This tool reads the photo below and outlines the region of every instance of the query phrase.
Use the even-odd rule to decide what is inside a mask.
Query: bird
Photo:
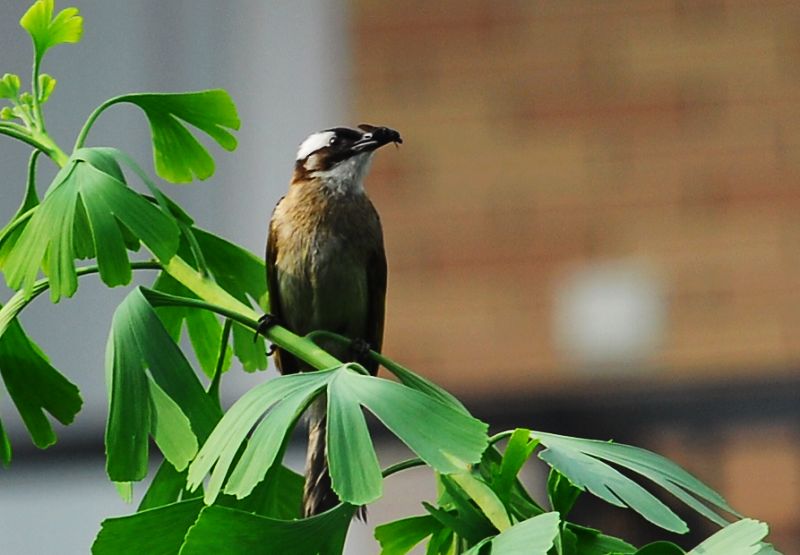
[[[400,134],[391,128],[362,124],[356,128],[342,127],[329,128],[312,134],[300,144],[288,192],[277,203],[270,220],[266,252],[266,270],[269,301],[268,321],[272,324],[279,324],[301,336],[317,330],[331,331],[352,339],[351,346],[320,340],[319,345],[343,362],[360,362],[373,375],[377,374],[378,364],[364,355],[370,349],[380,352],[383,341],[387,279],[387,266],[381,221],[363,186],[376,150],[389,143],[402,144]],[[311,517],[335,506],[340,502],[331,485],[326,452],[326,420],[327,400],[324,394],[311,403],[308,418],[308,441],[302,509],[303,517]],[[315,370],[285,350],[274,348],[274,359],[279,372],[283,375]]]

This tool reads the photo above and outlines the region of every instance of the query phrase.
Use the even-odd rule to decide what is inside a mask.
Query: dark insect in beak
[[[352,149],[356,152],[367,152],[375,150],[389,143],[394,143],[395,145],[402,144],[403,140],[398,132],[388,127],[378,127],[367,124],[362,124],[358,126],[364,132],[361,138],[352,145]]]

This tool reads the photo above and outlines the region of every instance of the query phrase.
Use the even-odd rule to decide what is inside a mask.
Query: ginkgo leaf
[[[11,445],[10,440],[3,426],[1,418],[0,420],[0,462],[5,468],[10,463],[12,456],[12,449]]]
[[[560,520],[557,512],[551,512],[537,516],[514,525],[498,535],[480,542],[464,553],[464,555],[478,555],[484,545],[489,544],[491,548],[491,553],[495,555],[546,555],[553,544],[558,533]]]
[[[363,407],[373,413],[401,440],[436,470],[443,473],[459,472],[478,461],[488,442],[487,425],[451,406],[423,393],[392,381],[362,375],[346,365],[334,369],[282,376],[253,388],[235,403],[219,423],[190,466],[188,480],[190,488],[197,488],[213,467],[205,492],[206,503],[212,503],[220,492],[226,476],[230,475],[224,491],[242,498],[249,493],[277,460],[279,449],[296,423],[300,409],[326,389],[328,398],[328,455],[333,487],[344,501],[355,504],[377,499],[381,490],[381,473],[376,467],[374,449],[365,431]],[[242,444],[260,419],[259,426],[251,437],[241,458],[230,472]],[[414,415],[425,414],[427,426],[416,426]]]
[[[43,353],[26,335],[18,321],[14,318],[0,338],[0,373],[6,388],[34,442],[40,448],[48,447],[56,441],[56,436],[48,419],[44,413],[48,412],[62,424],[70,424],[81,408],[82,402],[78,388],[52,366]]]
[[[295,520],[282,520],[270,518],[231,508],[216,506],[206,507],[188,532],[181,550],[181,555],[206,555],[210,553],[224,553],[228,555],[249,555],[266,552],[284,555],[341,555],[346,535],[355,510],[353,506],[344,504],[310,518]]]
[[[36,209],[7,256],[4,266],[7,282],[12,289],[23,289],[29,297],[41,266],[50,280],[51,299],[55,302],[63,296],[71,296],[77,288],[75,258],[96,253],[101,278],[109,286],[122,285],[131,282],[131,269],[126,249],[131,240],[126,240],[126,233],[132,234],[143,242],[158,259],[168,261],[177,251],[179,230],[172,218],[125,185],[119,165],[111,155],[100,149],[80,149],[74,153],[67,165],[58,173],[41,203]]]
[[[212,503],[220,492],[225,478],[241,445],[257,422],[263,417],[270,418],[271,408],[285,399],[305,395],[310,398],[317,394],[329,378],[331,371],[317,372],[282,376],[263,383],[247,392],[230,408],[205,442],[195,459],[189,467],[188,486],[193,490],[200,486],[206,474],[214,469],[205,494],[206,503]],[[246,476],[239,472],[240,482],[228,484],[227,493],[243,496],[247,495],[263,477],[274,459],[264,465],[264,460],[252,462],[260,466],[249,470]],[[291,414],[280,414],[281,419],[271,418],[271,426],[284,437],[295,420]],[[251,439],[247,446],[251,453],[265,451],[259,444]],[[259,438],[269,442],[274,441],[274,437]],[[257,480],[252,482],[252,475],[257,475]]]
[[[189,307],[170,306],[157,308],[157,312],[173,340],[179,341],[184,324],[198,361],[204,373],[209,377],[213,377],[220,349],[222,338],[222,325],[215,314],[208,311],[195,309]],[[161,272],[153,285],[153,289],[166,293],[187,298],[198,298],[193,293],[165,272]],[[229,367],[231,358],[230,349],[226,349],[226,354],[223,364],[223,372]]]
[[[202,180],[211,176],[214,171],[214,161],[206,149],[189,130],[185,124],[189,124],[207,134],[222,148],[231,151],[237,147],[236,137],[228,130],[238,130],[240,125],[235,105],[226,91],[219,89],[184,93],[145,93],[125,95],[114,99],[114,103],[127,102],[137,105],[144,111],[151,128],[155,168],[158,175],[167,180],[175,183],[190,182],[196,177]]]
[[[39,86],[39,102],[42,104],[46,103],[56,86],[58,80],[47,74],[43,73],[38,76]]]
[[[18,96],[20,85],[20,79],[18,75],[6,73],[0,80],[0,98],[12,99]]]
[[[31,155],[29,160],[25,195],[15,215],[10,219],[8,223],[0,232],[0,270],[4,267],[8,256],[30,218],[35,207],[39,205],[39,199],[36,188],[36,167],[41,150],[34,150]]]
[[[151,378],[171,401],[168,408],[161,408],[163,414],[181,414],[189,421],[190,429],[181,425],[181,434],[194,434],[198,445],[203,442],[221,417],[221,411],[214,401],[207,395],[188,362],[161,323],[153,308],[143,295],[139,287],[128,295],[115,312],[108,343],[106,358],[106,368],[110,399],[109,414],[106,431],[107,471],[113,481],[136,481],[142,479],[147,473],[148,439],[159,410],[152,407],[154,402],[164,404],[163,399],[155,401],[149,383]],[[177,468],[182,468],[191,456],[191,439],[185,438],[178,443],[161,443],[165,457]]]
[[[699,500],[703,500],[720,509],[733,514],[737,514],[720,495],[674,463],[665,458],[640,448],[615,443],[583,439],[533,431],[531,437],[538,439],[547,449],[538,454],[540,458],[555,468],[580,490],[587,490],[613,505],[631,508],[656,525],[676,533],[685,533],[688,529],[686,523],[664,504],[644,488],[608,464],[610,462],[637,473],[659,485],[698,512],[718,524],[724,525],[728,522]]]
[[[687,555],[756,555],[761,553],[765,546],[760,541],[766,537],[769,528],[765,523],[750,519],[743,519],[728,525],[704,541],[699,545],[687,553]]]
[[[422,515],[403,519],[377,526],[374,531],[374,536],[381,546],[380,555],[404,555],[423,540],[443,528],[440,522],[430,515]]]
[[[77,43],[81,38],[83,21],[78,9],[73,7],[66,8],[53,17],[54,5],[54,0],[38,0],[25,12],[20,21],[20,25],[27,30],[33,40],[37,62],[41,60],[45,52],[53,46],[63,43]]]
[[[179,552],[185,536],[190,527],[194,524],[203,508],[202,499],[190,499],[136,513],[128,516],[105,519],[91,549],[92,555],[174,555]]]

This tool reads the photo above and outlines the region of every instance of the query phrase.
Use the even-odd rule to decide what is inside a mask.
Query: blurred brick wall
[[[390,269],[386,352],[466,397],[496,393],[530,397],[586,384],[587,375],[573,371],[554,345],[553,315],[556,287],[570,269],[594,262],[640,256],[650,261],[666,278],[668,315],[664,341],[642,383],[760,379],[795,373],[800,365],[800,3],[793,1],[497,1],[454,0],[437,2],[356,0],[353,4],[353,112],[360,121],[392,125],[407,139],[399,155],[387,150],[378,155],[369,186],[384,223]],[[678,442],[652,440],[650,447],[674,456],[724,492],[740,510],[773,523],[773,538],[787,553],[800,552],[800,524],[796,514],[800,456],[797,421],[750,428],[735,425],[700,450],[697,430],[671,430]]]
[[[800,6],[797,2],[707,1],[452,2],[355,1],[353,10],[355,115],[365,121],[395,126],[407,138],[400,154],[382,153],[369,184],[385,225],[390,274],[387,351],[449,386],[465,391],[478,387],[514,392],[520,387],[557,387],[576,379],[554,347],[552,324],[554,288],[567,269],[585,262],[639,255],[646,257],[667,277],[669,316],[665,342],[652,363],[667,378],[792,371],[800,362],[800,31]]]

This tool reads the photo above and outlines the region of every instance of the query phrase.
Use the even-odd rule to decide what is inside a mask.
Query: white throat
[[[324,185],[333,192],[340,194],[364,193],[363,181],[371,165],[373,152],[367,152],[355,155],[339,163],[331,169],[323,171],[321,170],[311,172],[310,175],[321,180]]]

